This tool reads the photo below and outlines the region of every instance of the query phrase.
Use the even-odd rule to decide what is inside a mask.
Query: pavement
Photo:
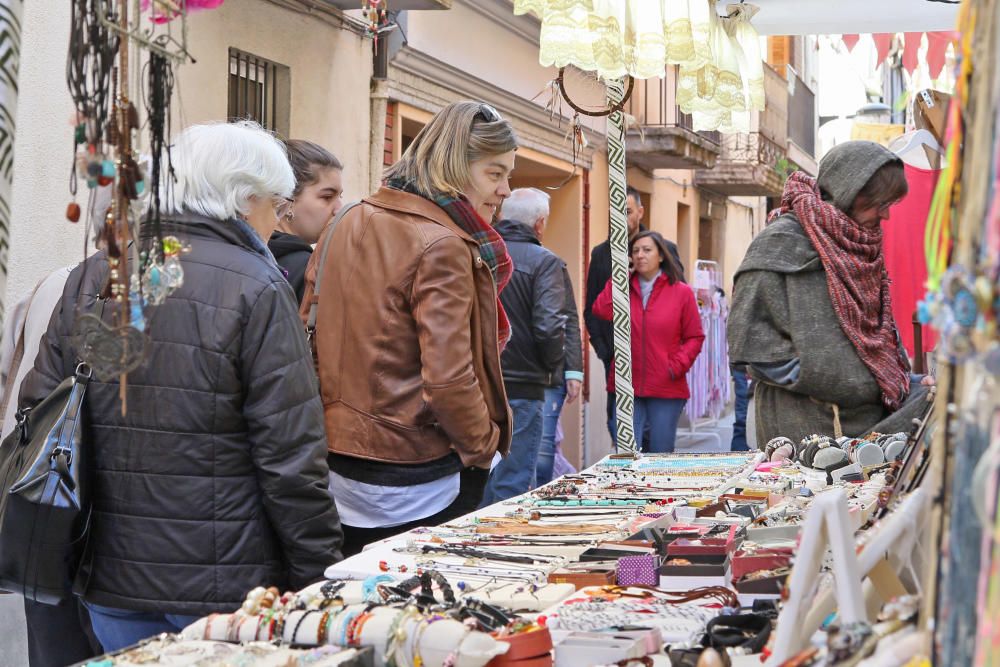
[[[28,666],[26,628],[22,596],[16,594],[0,593],[0,667],[24,667]]]

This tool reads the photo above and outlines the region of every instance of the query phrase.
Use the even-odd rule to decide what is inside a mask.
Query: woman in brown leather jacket
[[[313,330],[328,440],[331,490],[340,511],[345,535],[344,554],[355,553],[370,542],[419,526],[443,523],[477,508],[496,452],[507,454],[512,427],[500,369],[500,350],[510,333],[498,296],[513,270],[506,248],[488,222],[510,192],[508,179],[514,165],[517,140],[512,127],[488,104],[461,101],[444,108],[421,131],[399,161],[387,171],[385,186],[344,213],[339,222],[325,231],[319,247],[329,243],[327,251],[314,253],[307,271],[306,291],[301,314]]]

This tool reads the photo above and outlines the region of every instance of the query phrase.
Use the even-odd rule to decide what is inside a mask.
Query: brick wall
[[[384,130],[385,134],[383,166],[391,166],[394,161],[394,139],[395,135],[394,128],[394,123],[398,122],[397,111],[397,103],[390,101],[387,105],[385,128]]]

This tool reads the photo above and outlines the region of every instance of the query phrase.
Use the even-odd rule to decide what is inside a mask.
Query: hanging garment
[[[924,233],[932,196],[940,171],[919,168],[904,163],[905,173],[909,187],[909,193],[900,203],[890,209],[890,218],[883,223],[883,249],[885,265],[890,278],[890,291],[893,307],[893,312],[904,346],[912,359],[914,355],[914,334],[912,319],[918,303],[925,296],[927,273],[924,246]],[[931,327],[925,325],[922,329],[922,345],[924,352],[933,349],[937,335]]]

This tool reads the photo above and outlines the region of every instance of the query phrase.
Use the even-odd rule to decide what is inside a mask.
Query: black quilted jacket
[[[191,215],[166,227],[192,247],[183,257],[184,285],[151,313],[147,359],[127,380],[127,414],[122,417],[118,382],[91,382],[84,405],[90,416],[94,473],[92,526],[86,559],[77,583],[87,601],[109,607],[191,615],[236,609],[253,586],[301,587],[322,577],[325,568],[339,559],[342,534],[336,508],[329,494],[323,414],[311,359],[292,290],[270,257],[233,223]],[[101,252],[73,270],[20,395],[21,406],[35,404],[72,372],[76,359],[70,340],[77,311],[90,312],[107,274],[106,258]],[[105,308],[104,321],[111,322],[111,306]]]

